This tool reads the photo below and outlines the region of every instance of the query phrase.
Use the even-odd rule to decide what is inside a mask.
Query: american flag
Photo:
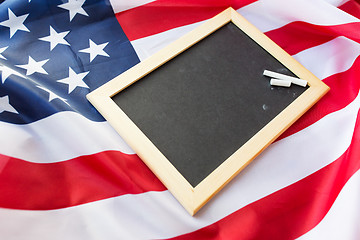
[[[360,87],[360,2],[356,0],[177,0],[4,0],[0,5],[0,239],[239,239],[360,239],[360,99],[358,95]],[[188,214],[131,149],[91,105],[85,98],[86,94],[148,57],[230,6],[235,9],[329,86],[330,92],[268,148],[193,217]]]

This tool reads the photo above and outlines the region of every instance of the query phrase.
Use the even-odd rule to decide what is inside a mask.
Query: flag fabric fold
[[[4,0],[0,5],[0,239],[244,239],[360,239],[360,199],[360,95],[360,2],[356,0],[234,0],[230,1],[210,0],[144,0],[138,1],[110,0]],[[315,105],[236,177],[193,217],[188,214],[127,144],[110,126],[85,98],[86,94],[150,56],[228,7],[232,7],[329,86],[331,90]]]

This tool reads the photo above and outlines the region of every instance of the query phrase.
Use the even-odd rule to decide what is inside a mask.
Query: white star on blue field
[[[61,111],[75,111],[94,121],[105,121],[102,117],[85,98],[86,94],[110,80],[139,62],[137,55],[118,22],[108,0],[69,0],[65,2],[60,0],[39,0],[23,1],[20,5],[18,0],[7,0],[0,5],[0,96],[1,100],[0,111],[0,121],[23,124],[36,121]]]

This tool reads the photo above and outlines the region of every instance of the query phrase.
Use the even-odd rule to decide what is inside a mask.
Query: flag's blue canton
[[[139,62],[139,59],[116,19],[112,9],[108,1],[98,0],[67,0],[63,1],[55,0],[8,0],[0,4],[0,121],[15,123],[29,123],[51,115],[60,111],[75,111],[92,120],[103,121],[103,119],[85,98],[86,94],[100,86]]]

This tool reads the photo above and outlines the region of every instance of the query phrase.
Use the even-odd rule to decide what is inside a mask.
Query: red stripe
[[[307,127],[316,122],[323,117],[328,114],[339,110],[345,107],[349,104],[356,98],[359,93],[360,87],[360,56],[355,61],[353,65],[350,69],[346,71],[341,73],[335,74],[323,80],[330,88],[330,91],[314,106],[307,112],[297,121],[285,132],[281,135],[279,139],[281,139],[293,134]]]
[[[337,37],[342,36],[346,37],[360,43],[360,31],[356,31],[356,29],[360,29],[360,23],[358,22],[351,23],[339,25],[329,26],[321,26],[308,23],[304,22],[292,22],[278,29],[272,30],[265,34],[280,46],[291,55],[295,54],[306,49],[322,44],[331,40]]]
[[[176,1],[170,0],[158,0],[123,12],[117,13],[116,16],[125,33],[130,41],[149,36],[168,30],[208,19],[212,17],[231,6],[235,9],[237,9],[253,2],[257,0],[227,0],[223,1],[219,0],[180,0]]]
[[[240,239],[244,240],[249,239],[294,239],[304,234],[313,228],[322,220],[333,204],[342,188],[354,173],[360,169],[360,113],[358,113],[357,121],[351,145],[345,153],[338,159],[334,162],[311,175],[293,184],[257,201],[250,204],[215,223],[191,233],[179,236],[172,239],[194,239],[198,240],[205,239],[220,240]]]
[[[0,155],[0,207],[16,209],[41,210],[45,210],[63,208],[108,198],[126,194],[136,194],[148,191],[161,191],[166,189],[140,159],[135,155],[128,155],[115,151],[109,151],[86,156],[83,156],[62,162],[45,164],[32,163],[2,155]]]
[[[360,1],[357,1],[351,0],[345,3],[341,6],[338,8],[346,12],[355,17],[360,18]]]

